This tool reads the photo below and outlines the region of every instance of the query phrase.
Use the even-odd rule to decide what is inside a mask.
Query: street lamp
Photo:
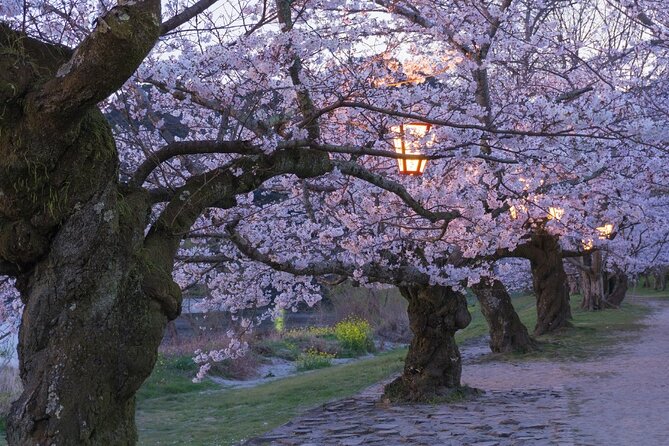
[[[431,129],[431,124],[415,122],[414,123],[402,124],[398,126],[393,126],[391,130],[398,135],[393,138],[393,141],[396,153],[403,156],[397,158],[400,174],[411,175],[420,175],[424,172],[427,162],[427,158],[422,154],[420,145],[422,140]]]

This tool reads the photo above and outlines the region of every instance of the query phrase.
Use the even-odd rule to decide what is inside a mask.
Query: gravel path
[[[517,363],[492,361],[478,362],[464,361],[463,382],[473,387],[485,389],[485,394],[467,403],[443,405],[405,405],[387,406],[379,403],[383,384],[377,384],[355,397],[334,402],[313,410],[263,436],[248,441],[246,445],[343,446],[368,445],[474,445],[481,446],[514,445],[621,445],[669,446],[669,301],[644,301],[656,310],[647,320],[648,325],[639,336],[622,344],[618,353],[579,363],[541,361]]]

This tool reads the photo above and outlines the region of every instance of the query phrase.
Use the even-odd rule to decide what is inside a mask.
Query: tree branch
[[[389,180],[381,176],[368,171],[355,162],[347,161],[332,160],[332,163],[343,173],[358,178],[385,190],[393,193],[403,200],[415,213],[433,222],[443,221],[445,225],[456,218],[460,217],[459,211],[433,212],[426,209],[410,195],[408,191],[400,184]]]
[[[94,30],[77,48],[69,61],[61,66],[54,77],[43,85],[39,90],[29,96],[26,109],[41,117],[34,125],[43,125],[45,116],[64,124],[69,124],[77,113],[101,101],[120,88],[133,73],[153,47],[159,35],[161,9],[159,0],[138,0],[134,2],[127,2],[113,8],[105,15],[97,19],[97,24]]]
[[[192,141],[176,142],[165,146],[155,152],[151,153],[148,157],[137,169],[129,183],[130,187],[141,187],[153,170],[162,163],[172,158],[183,155],[210,154],[218,153],[223,154],[258,154],[263,153],[257,148],[245,141],[222,141],[208,140],[206,141]]]
[[[188,8],[161,24],[160,29],[160,35],[162,36],[179,27],[204,11],[220,0],[200,0]]]
[[[239,220],[226,225],[226,231],[229,235],[229,239],[238,249],[244,255],[250,259],[264,264],[276,270],[300,276],[312,276],[319,277],[333,275],[352,277],[356,269],[362,269],[364,276],[377,282],[398,285],[418,285],[430,283],[429,276],[421,272],[416,267],[404,265],[395,269],[369,263],[359,266],[348,264],[338,261],[319,261],[303,267],[298,267],[290,263],[276,261],[269,254],[265,254],[256,248],[236,230]]]

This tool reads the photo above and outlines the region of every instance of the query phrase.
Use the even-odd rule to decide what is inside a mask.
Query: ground
[[[665,445],[669,434],[669,426],[666,422],[666,403],[669,399],[669,385],[665,380],[669,357],[669,302],[638,298],[632,299],[655,310],[645,321],[646,327],[636,332],[627,332],[615,345],[615,351],[609,348],[585,361],[577,356],[571,360],[547,360],[542,358],[529,361],[504,358],[491,360],[471,359],[464,364],[463,375],[466,384],[486,390],[485,394],[475,398],[448,404],[440,403],[402,406],[379,403],[383,386],[375,385],[355,397],[331,403],[311,411],[263,436],[250,440],[247,445],[340,445],[344,446],[365,445],[521,445],[559,444],[564,445]]]
[[[185,361],[189,357],[166,358],[140,392],[137,417],[140,431],[140,445],[232,445],[253,437],[249,445],[351,445],[360,444],[399,445],[474,444],[485,445],[528,444],[624,445],[628,444],[665,445],[669,430],[664,421],[664,402],[669,400],[669,388],[665,379],[669,361],[669,299],[659,299],[656,292],[653,299],[635,298],[621,310],[587,312],[578,309],[579,297],[572,299],[575,327],[556,336],[542,337],[542,352],[532,355],[490,355],[482,335],[485,331],[485,321],[473,307],[474,322],[459,334],[465,359],[463,377],[465,384],[486,390],[485,394],[473,399],[446,404],[440,401],[425,405],[393,406],[379,403],[383,382],[401,370],[405,350],[398,350],[354,363],[307,372],[251,388],[228,389],[211,382],[193,384],[190,380],[191,367]],[[531,295],[513,299],[524,324],[532,326],[536,313]]]

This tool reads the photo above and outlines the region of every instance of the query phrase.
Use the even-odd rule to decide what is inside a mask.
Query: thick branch
[[[303,178],[323,175],[332,169],[326,157],[321,153],[306,149],[289,149],[276,152],[270,155],[260,155],[241,158],[222,167],[191,178],[180,188],[176,190],[167,206],[151,229],[146,238],[145,247],[156,252],[150,256],[163,262],[165,267],[170,269],[181,240],[202,212],[209,207],[229,208],[236,205],[235,195],[247,193],[256,189],[265,181],[275,176],[291,173]]]
[[[426,285],[430,284],[429,277],[412,266],[404,265],[398,268],[391,269],[386,266],[369,263],[359,266],[336,261],[318,261],[303,267],[298,267],[288,262],[280,262],[273,259],[271,255],[263,253],[237,231],[236,226],[240,222],[236,221],[226,226],[230,241],[237,247],[240,252],[250,259],[264,264],[275,270],[301,276],[320,276],[337,275],[351,278],[356,270],[362,270],[365,277],[373,281],[400,286],[407,285]]]
[[[260,154],[261,151],[245,141],[220,141],[208,140],[206,141],[194,141],[176,142],[165,146],[152,154],[139,166],[130,182],[130,186],[137,187],[141,187],[152,171],[162,163],[172,158],[183,155],[208,154],[216,153],[227,154],[233,153],[242,154]]]
[[[53,76],[59,67],[71,57],[72,51],[64,46],[42,42],[12,29],[6,24],[0,22],[0,103],[10,103],[21,97],[31,88],[38,84],[44,76]],[[7,113],[0,113],[0,121],[4,118]]]
[[[55,77],[49,81],[39,90],[29,97],[27,109],[41,118],[34,125],[41,125],[46,116],[65,124],[80,111],[101,101],[120,88],[134,72],[154,45],[159,35],[160,21],[160,0],[139,0],[135,2],[128,2],[113,8],[106,14],[97,20],[97,25],[94,30],[78,47],[69,61],[60,67]]]

